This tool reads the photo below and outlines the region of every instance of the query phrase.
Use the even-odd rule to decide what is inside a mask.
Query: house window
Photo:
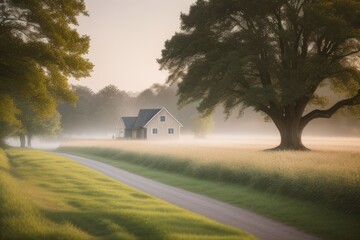
[[[158,129],[157,128],[153,128],[152,130],[152,134],[158,134]]]
[[[168,128],[168,134],[174,134],[174,128]]]
[[[160,116],[160,122],[165,122],[165,116]]]

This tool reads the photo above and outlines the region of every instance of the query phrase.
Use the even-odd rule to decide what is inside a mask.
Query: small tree
[[[250,107],[269,116],[281,134],[281,142],[277,149],[290,149],[301,150],[306,149],[301,140],[302,131],[308,123],[317,118],[329,118],[342,107],[360,105],[360,2],[356,0],[205,0],[198,0],[190,9],[189,14],[181,14],[181,32],[176,34],[165,43],[165,48],[162,52],[162,58],[158,60],[162,69],[170,70],[169,83],[179,82],[179,102],[180,106],[193,102],[199,102],[198,111],[206,113],[212,112],[218,104],[223,104],[227,115],[236,107],[242,109]],[[322,86],[327,86],[333,93],[341,93],[344,98],[328,108],[310,110],[308,106],[321,106],[327,99],[317,95],[316,90]]]
[[[35,106],[38,105],[37,100],[33,101],[27,101],[24,99],[19,99],[17,105],[20,110],[17,118],[20,123],[20,127],[17,129],[16,134],[20,139],[21,147],[25,147],[25,136],[27,139],[27,144],[30,148],[33,136],[48,136],[58,134],[61,128],[60,123],[61,115],[55,110],[56,104],[52,98],[43,97],[43,101],[49,101],[47,102],[42,102],[40,109]]]
[[[27,145],[28,147],[32,147],[32,138],[35,136],[53,136],[58,135],[61,129],[60,124],[61,117],[60,115],[56,110],[51,116],[47,117],[36,117],[36,116],[28,121],[25,127],[25,129],[27,140]]]
[[[214,122],[212,114],[204,116],[199,115],[196,117],[193,126],[193,131],[196,137],[200,138],[204,138],[213,130],[214,126]]]

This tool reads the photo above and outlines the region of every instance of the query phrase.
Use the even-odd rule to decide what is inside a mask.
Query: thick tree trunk
[[[27,145],[30,149],[32,146],[32,137],[29,133],[27,136]]]
[[[266,107],[261,110],[269,116],[274,122],[280,133],[281,139],[280,145],[270,150],[309,150],[303,144],[301,139],[303,130],[308,123],[313,120],[317,118],[329,118],[341,108],[345,106],[351,106],[360,105],[360,88],[356,95],[351,98],[345,99],[340,101],[336,103],[331,107],[325,110],[316,109],[308,113],[304,116],[302,116],[305,108],[308,103],[310,99],[308,98],[303,99],[292,105],[287,106],[283,109],[269,108]]]
[[[309,150],[303,145],[302,140],[302,133],[305,126],[301,124],[301,117],[303,110],[302,106],[299,108],[287,108],[285,111],[285,116],[272,118],[275,124],[279,131],[281,139],[279,146],[278,146],[270,150],[295,150],[300,151]]]
[[[299,128],[298,124],[293,124],[291,125],[286,125],[282,127],[279,128],[281,139],[280,145],[273,149],[274,150],[297,150],[299,151],[310,150],[304,146],[302,142],[302,129]]]
[[[22,134],[19,136],[20,140],[20,146],[21,148],[25,148],[26,147],[25,144],[25,136],[26,135]]]

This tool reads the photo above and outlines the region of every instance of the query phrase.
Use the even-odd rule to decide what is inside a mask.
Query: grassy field
[[[77,141],[64,144],[60,149],[69,150],[76,146],[80,151],[99,156],[108,157],[114,159],[119,159],[160,170],[168,171],[209,180],[219,181],[251,187],[259,190],[311,201],[317,202],[349,214],[360,215],[360,152],[358,147],[349,145],[342,147],[346,150],[340,150],[339,146],[324,145],[308,152],[297,152],[291,151],[283,152],[268,152],[246,146],[237,146],[229,144],[217,145],[199,145],[179,143],[180,144],[171,143],[136,141]]]
[[[247,146],[195,144],[168,144],[157,142],[82,141],[64,144],[62,150],[88,156],[110,164],[160,181],[219,199],[252,210],[315,234],[327,239],[358,239],[360,235],[360,216],[358,211],[359,207],[360,189],[359,178],[360,154],[356,145],[347,144],[343,149],[337,145],[318,145],[313,152],[264,152],[253,146]]]
[[[65,158],[39,151],[19,149],[6,150],[10,160],[10,165],[4,152],[0,149],[0,224],[1,228],[0,239],[156,239],[253,239],[250,235],[199,216],[181,209],[129,187]]]

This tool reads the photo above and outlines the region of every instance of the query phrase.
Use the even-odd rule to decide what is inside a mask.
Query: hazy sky
[[[97,91],[107,85],[112,84],[116,85],[120,89],[128,91],[140,91],[150,86],[154,83],[164,83],[167,76],[167,71],[159,71],[159,66],[156,61],[161,55],[165,40],[169,39],[180,28],[180,12],[187,13],[191,4],[196,0],[104,0],[100,1],[92,0],[85,0],[90,17],[82,17],[78,20],[80,25],[79,30],[81,34],[88,34],[91,38],[91,44],[88,58],[94,63],[95,67],[91,77],[82,79],[78,82],[70,81],[76,83],[87,86]]]

